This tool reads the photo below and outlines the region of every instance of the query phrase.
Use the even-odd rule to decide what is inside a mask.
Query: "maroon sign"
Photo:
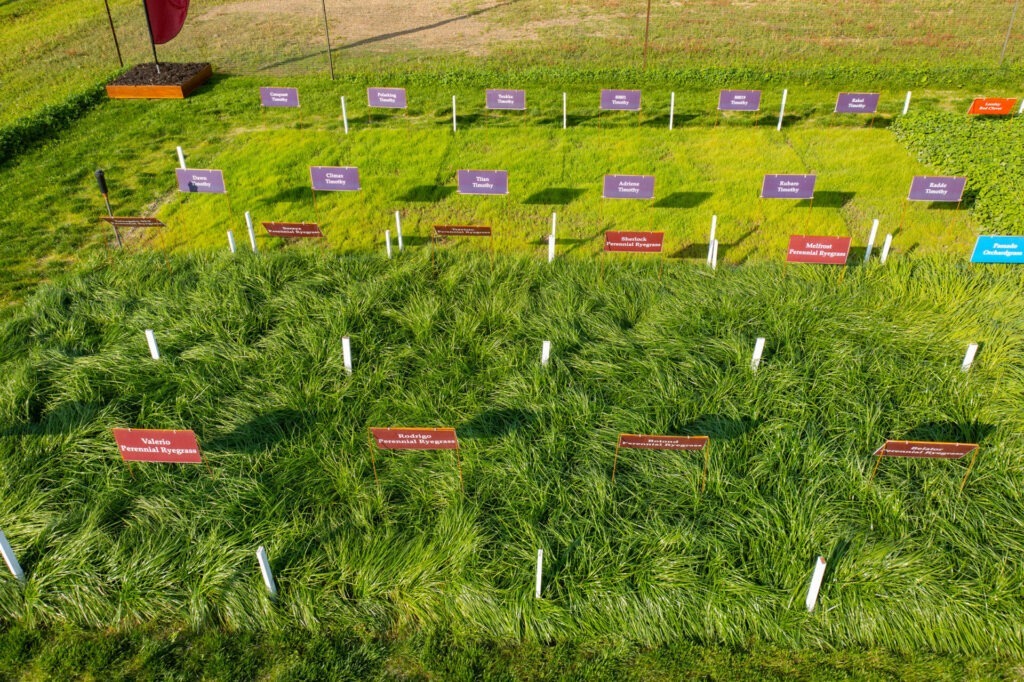
[[[654,189],[655,177],[642,175],[605,175],[603,182],[603,198],[622,199],[652,199],[654,195]]]
[[[315,166],[310,168],[312,189],[318,191],[356,191],[361,189],[359,170],[355,167],[325,167]]]
[[[847,237],[810,236],[794,235],[790,237],[786,262],[800,263],[846,265],[852,239]]]
[[[882,456],[920,458],[958,459],[975,451],[979,446],[975,444],[937,442],[904,441],[888,440],[875,454]]]
[[[662,252],[664,232],[642,232],[608,231],[605,236],[604,252],[661,253]]]
[[[107,222],[115,227],[123,228],[165,227],[164,223],[155,218],[145,217],[118,217],[102,216],[100,220]]]
[[[493,89],[488,89],[486,92],[486,109],[491,110],[526,110],[526,95],[525,90]]]
[[[641,90],[602,90],[600,97],[600,110],[621,111],[639,111],[641,108]]]
[[[671,450],[701,450],[708,444],[709,438],[705,436],[692,437],[674,436],[621,434],[619,438],[618,447],[623,448]]]
[[[459,446],[455,429],[451,428],[371,428],[370,430],[378,448],[384,450],[397,450],[401,449],[418,450],[457,450]]]
[[[226,190],[222,170],[196,169],[185,169],[177,168],[176,173],[177,182],[179,191],[193,193],[210,193],[225,194]]]
[[[961,202],[966,183],[966,177],[952,176],[914,176],[912,182],[908,197],[909,201],[954,202]]]
[[[508,171],[500,170],[459,170],[457,173],[459,194],[476,195],[508,195]]]
[[[299,96],[297,88],[280,87],[260,87],[260,93],[261,105],[264,107],[275,107],[296,108],[300,106],[299,100]]]
[[[149,24],[152,39],[155,44],[165,44],[177,36],[185,22],[189,6],[189,0],[144,0],[147,20]]]
[[[369,107],[378,108],[383,108],[402,109],[407,108],[407,100],[405,88],[367,88]]]
[[[262,225],[270,236],[286,238],[315,238],[324,237],[318,225],[313,223],[268,222],[263,222]]]
[[[976,98],[973,101],[968,113],[970,115],[1008,115],[1012,114],[1017,101],[1015,98]]]
[[[816,175],[765,175],[761,192],[761,198],[768,199],[796,199],[800,200],[813,199]]]
[[[202,463],[201,455],[194,432],[190,430],[166,430],[113,428],[112,432],[123,460],[127,462],[133,461],[179,463]]]
[[[880,93],[839,93],[835,107],[835,113],[852,114],[876,113],[880,97]]]
[[[434,231],[437,236],[458,236],[481,237],[492,237],[492,228],[484,226],[458,226],[434,225]]]
[[[761,95],[761,91],[755,90],[721,90],[717,110],[724,111],[758,111],[760,107]]]

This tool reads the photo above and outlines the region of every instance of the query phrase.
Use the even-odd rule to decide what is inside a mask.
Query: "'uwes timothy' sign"
[[[370,430],[378,448],[384,450],[396,450],[400,449],[419,450],[438,450],[459,449],[457,436],[454,428],[371,428]]]
[[[368,88],[368,107],[381,108],[402,109],[407,108],[407,101],[406,90],[403,88]]]
[[[491,110],[526,110],[526,95],[525,90],[495,89],[488,89],[486,92],[486,109]]]
[[[607,111],[639,111],[641,108],[641,90],[602,90],[600,97],[600,110]]]
[[[760,107],[762,92],[757,90],[721,90],[717,108],[721,111],[758,111]]]
[[[662,252],[664,232],[641,232],[607,231],[605,237],[604,252],[658,253]]]
[[[914,176],[907,199],[913,201],[947,202],[961,202],[966,184],[966,177],[954,176]]]
[[[770,174],[764,176],[760,198],[769,199],[793,199],[802,200],[813,199],[816,180],[816,175],[800,175]]]
[[[1024,263],[1024,236],[979,236],[971,257],[971,262],[978,263],[1000,263],[1019,264]]]
[[[201,455],[194,432],[190,430],[167,430],[114,428],[112,431],[123,461],[161,462],[170,463],[202,463]]]
[[[652,199],[654,195],[654,189],[655,177],[644,175],[605,175],[603,182],[603,198],[620,199]]]
[[[879,93],[839,93],[834,111],[835,113],[852,114],[873,114],[877,112],[880,95]]]
[[[979,446],[975,444],[939,442],[907,441],[900,441],[888,440],[875,454],[882,456],[895,457],[953,459],[959,459],[975,451]]]
[[[458,182],[458,193],[469,195],[508,195],[508,171],[500,170],[459,170],[457,174]]]
[[[1013,113],[1017,100],[1014,98],[977,98],[973,100],[968,115],[991,115],[998,116],[1009,115]]]
[[[196,169],[185,169],[177,168],[176,173],[177,182],[179,191],[191,193],[211,193],[222,194],[226,193],[224,178],[222,170]]]
[[[790,239],[786,258],[787,262],[801,263],[845,265],[847,261],[852,239],[847,237],[812,236],[792,235]]]
[[[263,222],[262,225],[270,236],[286,238],[317,238],[324,237],[318,225],[313,223],[268,222]]]
[[[280,87],[261,87],[260,92],[261,106],[268,107],[296,108],[300,106],[299,100],[299,96],[297,88]]]
[[[315,166],[310,168],[312,189],[319,191],[356,191],[361,189],[360,178],[358,168],[354,167],[323,167]]]

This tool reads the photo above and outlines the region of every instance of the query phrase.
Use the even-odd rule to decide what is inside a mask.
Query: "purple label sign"
[[[407,103],[406,90],[403,88],[367,88],[369,107],[382,108],[402,109],[407,108]]]
[[[600,110],[623,111],[640,111],[641,107],[641,90],[601,90]]]
[[[226,192],[223,174],[222,170],[194,169],[180,169],[176,170],[177,183],[179,191],[193,193],[206,193],[225,194]]]
[[[491,110],[526,110],[526,95],[525,90],[493,89],[488,89],[486,92],[486,109]]]
[[[622,199],[653,199],[655,177],[642,175],[604,175],[603,198]]]
[[[356,191],[361,189],[358,167],[321,167],[315,166],[310,168],[310,172],[313,190],[324,191]]]
[[[835,113],[848,114],[873,114],[877,111],[880,93],[839,93],[835,107]]]
[[[470,195],[508,195],[508,171],[500,170],[458,170],[458,193]]]
[[[761,192],[761,198],[768,199],[813,199],[816,175],[765,175]]]
[[[264,107],[278,107],[295,108],[300,106],[298,92],[297,88],[269,87],[260,87],[260,93],[261,105]]]
[[[948,202],[961,202],[966,184],[966,177],[953,176],[949,177],[939,176],[915,176],[912,180],[908,200],[913,201]]]
[[[718,110],[723,111],[758,111],[760,107],[761,97],[761,91],[757,90],[722,90],[719,97]]]

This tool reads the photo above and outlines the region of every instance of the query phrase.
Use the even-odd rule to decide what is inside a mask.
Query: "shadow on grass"
[[[698,258],[703,259],[707,259],[709,243],[705,242],[701,243],[699,242],[686,245],[675,252],[668,254],[668,258],[673,259]],[[726,243],[719,240],[718,255],[718,260],[721,264],[730,249],[738,247],[757,231],[754,229],[750,229],[734,241],[730,243]]]
[[[729,440],[739,438],[760,426],[764,422],[763,418],[756,419],[749,417],[734,418],[723,415],[704,415],[677,427],[673,424],[672,435],[693,436],[707,436],[712,440]]]
[[[287,203],[306,203],[312,206],[313,198],[313,193],[310,187],[306,186],[284,188],[272,196],[263,198],[268,204]]]
[[[421,185],[412,188],[402,196],[398,197],[399,201],[429,203],[435,203],[441,201],[454,193],[456,188],[452,186],[428,185]]]
[[[544,189],[529,196],[523,203],[528,204],[561,205],[567,205],[581,196],[585,193],[585,189],[575,188],[554,187]]]
[[[819,191],[814,193],[813,201],[809,200],[803,200],[796,203],[797,207],[825,208],[831,208],[840,209],[847,205],[855,196],[856,192],[836,191]]]
[[[306,416],[303,412],[293,409],[278,409],[268,411],[255,415],[246,422],[227,433],[204,440],[203,449],[208,451],[225,450],[249,453],[259,452],[282,441],[297,437],[298,434],[307,429]]]
[[[536,425],[538,421],[535,413],[527,409],[515,408],[498,408],[487,410],[474,417],[457,429],[459,437],[472,439],[479,438],[494,438],[501,437],[522,429],[528,429]]]
[[[947,442],[976,443],[980,444],[985,438],[995,431],[995,426],[974,420],[969,422],[958,422],[946,421],[921,423],[899,438],[901,440]]]
[[[709,199],[713,195],[709,192],[674,192],[657,201],[652,205],[656,208],[672,208],[689,209],[699,206]]]

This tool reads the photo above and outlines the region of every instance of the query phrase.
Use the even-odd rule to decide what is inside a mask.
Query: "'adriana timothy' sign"
[[[961,202],[966,184],[966,177],[958,176],[914,176],[911,185],[907,200],[914,201],[945,202]]]
[[[132,461],[170,463],[202,463],[201,453],[194,432],[190,430],[169,430],[114,428],[112,432],[122,458],[126,462]]]
[[[648,175],[604,175],[602,197],[612,199],[641,199],[648,200],[654,198],[654,191],[655,177]]]
[[[371,433],[377,447],[382,450],[457,450],[459,446],[455,428],[370,428]]]
[[[786,258],[787,262],[816,264],[845,265],[847,261],[852,239],[847,237],[813,236],[791,235]]]
[[[262,224],[269,236],[287,238],[318,238],[323,237],[322,232],[317,224],[313,223],[271,222],[263,222]]]
[[[613,252],[652,253],[660,253],[663,248],[664,232],[643,232],[609,231],[605,233],[604,252]]]

